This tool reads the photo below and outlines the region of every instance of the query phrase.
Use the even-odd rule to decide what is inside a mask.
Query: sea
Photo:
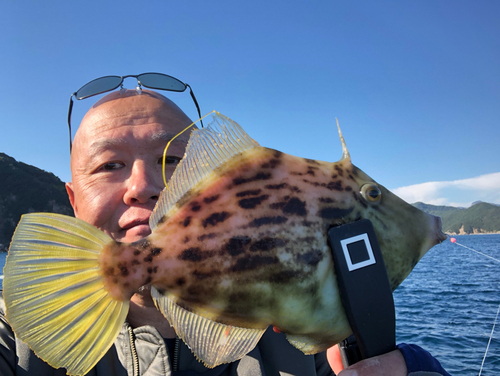
[[[450,374],[454,376],[483,375],[487,376],[500,375],[500,317],[495,321],[500,305],[500,262],[495,260],[500,260],[500,233],[489,235],[472,235],[454,236],[456,243],[452,243],[450,239],[431,249],[417,265],[410,275],[394,293],[396,312],[396,334],[398,343],[412,343],[423,347],[436,357]],[[0,253],[0,266],[2,271],[7,253]]]

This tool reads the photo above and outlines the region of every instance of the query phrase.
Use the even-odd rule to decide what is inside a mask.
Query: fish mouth
[[[435,243],[436,245],[441,243],[447,239],[448,237],[442,230],[442,220],[440,217],[432,215],[434,223],[434,228],[436,229],[435,234]]]

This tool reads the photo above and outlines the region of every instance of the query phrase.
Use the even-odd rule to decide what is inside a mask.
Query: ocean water
[[[434,355],[452,376],[478,375],[481,367],[500,302],[500,263],[462,247],[447,240],[429,251],[394,294],[397,323],[397,341],[420,345]],[[455,237],[458,243],[500,260],[500,235],[467,235]],[[498,319],[484,363],[481,375],[500,375],[500,318]],[[6,254],[0,252],[0,269],[4,266]]]

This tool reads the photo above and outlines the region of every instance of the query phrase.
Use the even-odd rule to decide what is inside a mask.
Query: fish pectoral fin
[[[102,247],[111,242],[111,238],[94,227],[78,219],[61,215],[45,213],[34,213],[23,216],[15,232],[9,251],[4,271],[3,295],[5,300],[7,319],[18,338],[27,343],[38,356],[55,368],[65,367],[70,375],[86,375],[112,345],[126,317],[128,310],[128,302],[114,301],[104,289],[99,272],[98,258]]]
[[[191,312],[181,307],[175,303],[175,297],[163,295],[156,289],[153,286],[151,290],[153,299],[161,312],[169,321],[174,328],[178,336],[182,339],[195,355],[197,359],[204,363],[207,367],[212,368],[218,365],[235,361],[240,359],[252,350],[257,344],[266,329],[250,329],[221,324]]]

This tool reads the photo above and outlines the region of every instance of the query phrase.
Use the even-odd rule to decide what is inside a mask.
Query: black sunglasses
[[[73,105],[73,97],[80,100],[114,90],[120,87],[123,89],[123,81],[125,78],[132,77],[136,78],[138,82],[136,89],[139,94],[142,90],[142,86],[152,89],[179,92],[184,92],[188,87],[191,96],[197,109],[200,120],[202,118],[198,103],[194,94],[190,86],[171,76],[159,73],[144,73],[139,75],[115,76],[106,76],[95,79],[89,82],[83,86],[77,91],[70,96],[70,101],[68,115],[70,153],[72,148],[71,116]],[[203,124],[201,120],[202,128]]]

